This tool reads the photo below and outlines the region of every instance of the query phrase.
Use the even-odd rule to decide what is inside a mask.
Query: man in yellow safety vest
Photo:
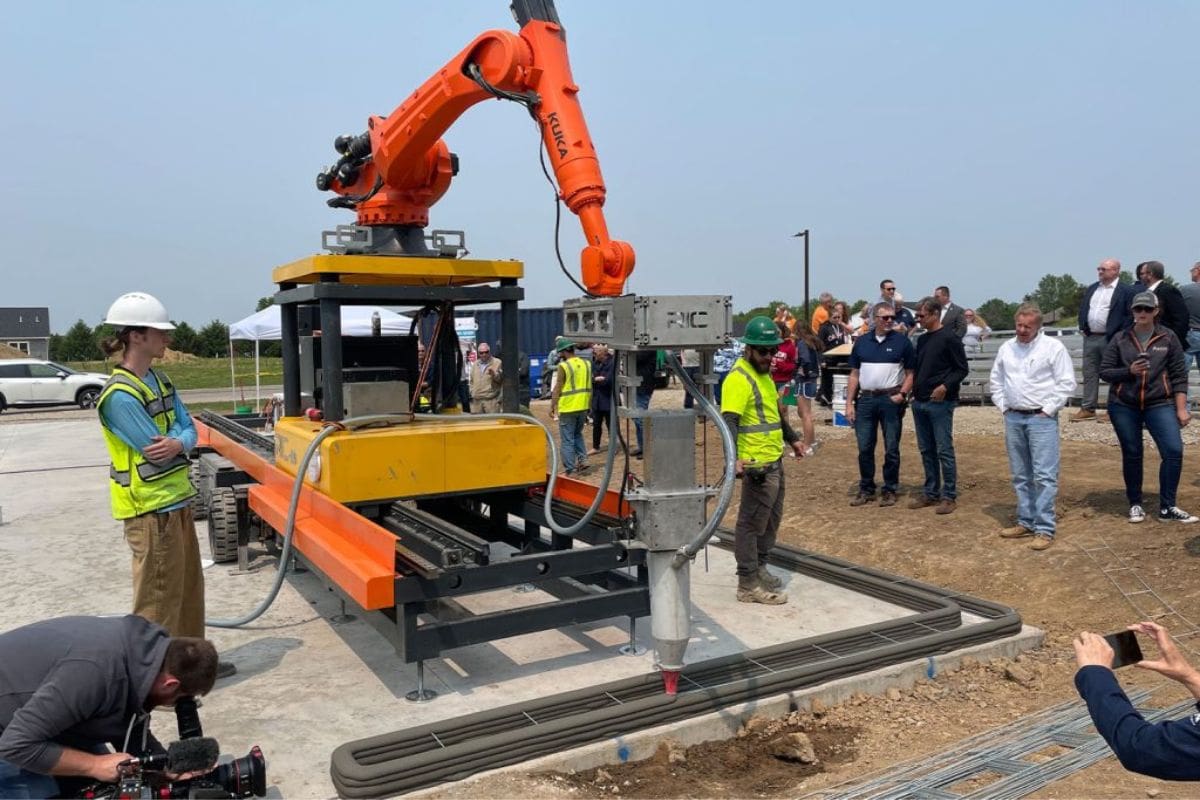
[[[555,348],[560,358],[556,367],[558,374],[552,394],[550,416],[559,420],[562,455],[562,462],[568,476],[588,470],[587,451],[584,442],[583,432],[591,400],[592,382],[591,363],[575,355],[575,343],[564,337],[558,337]]]
[[[737,360],[721,386],[721,415],[737,441],[736,475],[742,478],[742,489],[735,533],[735,556],[738,578],[737,601],[751,603],[778,604],[787,603],[787,595],[781,592],[783,580],[767,571],[767,558],[775,542],[782,515],[785,487],[782,459],[785,442],[792,447],[797,457],[803,457],[805,450],[802,440],[790,427],[779,408],[777,391],[770,375],[771,361],[781,343],[778,327],[770,317],[758,316],[749,321],[742,341],[746,346],[743,356]]]
[[[98,407],[103,433],[110,457],[109,485],[113,516],[124,523],[124,534],[132,553],[133,613],[164,626],[172,636],[203,638],[205,629],[204,581],[191,503],[196,491],[190,480],[188,452],[197,444],[196,428],[170,380],[150,364],[164,354],[174,328],[162,303],[148,293],[134,292],[120,296],[109,309],[104,322],[117,328],[117,334],[102,344],[107,355],[123,354],[100,396]],[[218,678],[235,673],[235,665],[223,661],[218,667]]]

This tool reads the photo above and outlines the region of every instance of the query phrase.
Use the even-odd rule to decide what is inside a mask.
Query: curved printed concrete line
[[[684,679],[679,696],[664,696],[659,675],[654,673],[356,741],[339,746],[331,756],[331,777],[343,797],[380,797],[402,793],[624,734],[889,665],[1011,635],[1021,629],[1020,617],[1010,608],[841,560],[779,545],[771,556],[773,564],[918,611],[907,617],[700,662],[684,670],[685,677],[707,688],[695,688]],[[961,610],[983,617],[983,622],[962,627]],[[727,545],[732,534],[721,532],[722,543]]]

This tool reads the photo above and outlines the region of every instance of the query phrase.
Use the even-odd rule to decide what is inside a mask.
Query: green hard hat
[[[751,319],[747,324],[742,342],[750,346],[777,346],[782,344],[777,325],[771,318],[761,314]]]
[[[565,337],[560,336],[555,339],[555,352],[562,352],[566,350],[574,350],[575,346],[573,341]]]

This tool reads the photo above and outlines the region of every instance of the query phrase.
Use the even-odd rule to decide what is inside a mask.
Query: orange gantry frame
[[[336,584],[364,610],[376,610],[394,607],[394,585],[396,578],[396,536],[348,507],[325,496],[306,485],[302,489],[298,503],[293,544],[310,563]],[[276,531],[284,531],[294,478],[276,467],[272,462],[195,418],[199,446],[212,448],[258,482],[249,489],[249,507]]]
[[[499,29],[483,33],[430,78],[388,116],[373,116],[367,121],[372,155],[348,184],[335,179],[330,188],[343,195],[365,198],[356,204],[359,225],[401,225],[428,226],[428,210],[448,189],[455,170],[450,150],[441,137],[470,106],[496,96],[470,74],[474,68],[484,83],[504,93],[537,95],[533,108],[563,201],[580,219],[587,243],[581,253],[581,271],[585,288],[595,295],[620,296],[635,265],[635,252],[629,243],[610,238],[603,211],[606,189],[593,143],[589,134],[568,60],[565,30],[555,22],[532,18],[517,34]]]
[[[305,558],[364,610],[377,610],[395,607],[395,581],[401,577],[396,571],[396,535],[349,508],[305,484],[300,493],[295,524],[293,544]],[[284,531],[294,479],[268,459],[194,418],[198,434],[198,447],[213,449],[259,483],[248,489],[249,507],[276,531]],[[599,487],[559,475],[553,497],[580,508],[589,508]],[[613,517],[620,517],[619,492],[608,490],[598,511]]]

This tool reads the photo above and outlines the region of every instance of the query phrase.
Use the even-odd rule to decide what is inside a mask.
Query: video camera
[[[132,759],[120,765],[118,780],[114,783],[95,784],[82,793],[83,798],[236,798],[263,797],[266,792],[266,763],[261,749],[256,745],[244,756],[197,776],[172,780],[168,775],[184,775],[206,769],[218,759],[220,748],[217,740],[203,735],[195,699],[189,697],[179,699],[175,705],[180,740],[170,744],[165,752]]]

